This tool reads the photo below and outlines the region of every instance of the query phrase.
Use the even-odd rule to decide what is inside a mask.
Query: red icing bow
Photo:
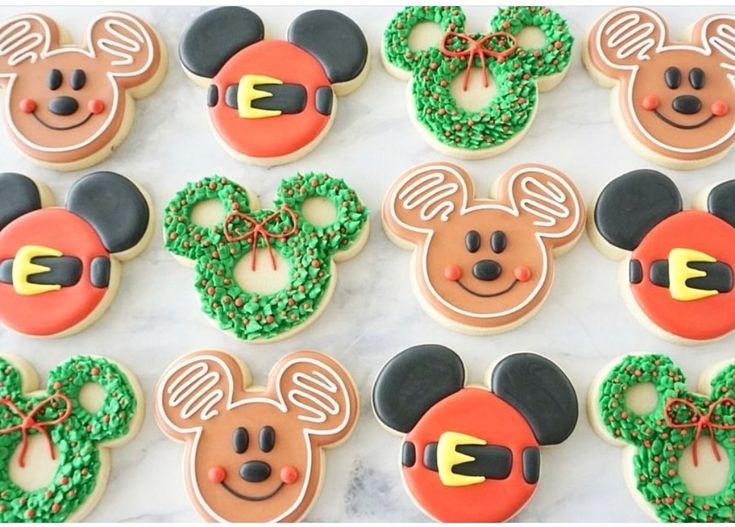
[[[274,271],[276,268],[276,263],[274,254],[271,246],[270,239],[284,239],[289,237],[296,233],[298,229],[297,215],[293,210],[284,205],[281,209],[266,217],[259,222],[253,216],[237,211],[231,212],[226,218],[224,224],[224,234],[226,239],[230,242],[248,240],[252,246],[252,262],[251,269],[255,272],[257,261],[256,250],[259,237],[262,237],[268,250]],[[279,217],[284,212],[290,216],[292,223],[292,227],[281,233],[272,232],[267,229],[267,223]],[[247,226],[248,230],[242,233],[237,226],[232,223],[237,220],[242,220]]]
[[[47,398],[40,402],[26,415],[9,397],[0,400],[0,405],[5,405],[13,413],[20,417],[22,421],[20,424],[0,429],[0,434],[7,434],[21,430],[22,436],[21,449],[19,459],[19,465],[25,468],[25,457],[28,446],[30,430],[35,430],[46,438],[49,447],[50,455],[52,460],[56,459],[53,442],[47,429],[63,422],[70,416],[72,409],[72,404],[68,397],[62,394],[58,393]],[[55,400],[60,400],[64,402],[65,408],[63,413],[53,420],[41,421],[36,421],[36,415]]]
[[[726,430],[735,430],[735,424],[731,425],[717,423],[712,421],[712,415],[715,409],[721,405],[731,406],[735,406],[735,399],[728,397],[723,397],[711,403],[707,409],[705,414],[689,400],[681,398],[675,398],[669,399],[664,408],[664,417],[668,426],[675,429],[679,429],[696,428],[695,433],[694,440],[692,444],[692,450],[694,466],[698,466],[697,446],[703,430],[706,428],[710,437],[711,448],[716,459],[719,462],[721,458],[717,447],[717,443],[714,434],[715,429]],[[680,423],[670,416],[671,407],[676,404],[685,406],[692,412],[693,416],[690,422]]]
[[[474,60],[475,56],[479,56],[484,79],[484,86],[487,88],[489,84],[488,74],[486,68],[485,57],[493,58],[500,63],[504,62],[506,58],[514,53],[518,46],[517,40],[511,34],[504,32],[499,32],[488,34],[478,40],[467,34],[463,33],[447,32],[442,40],[440,47],[440,51],[447,57],[467,57],[467,63],[463,86],[463,90],[467,92],[471,70],[474,64]],[[499,52],[485,46],[490,40],[504,38],[512,43],[511,47]],[[454,51],[447,48],[448,43],[452,38],[457,38],[465,45],[464,49]]]

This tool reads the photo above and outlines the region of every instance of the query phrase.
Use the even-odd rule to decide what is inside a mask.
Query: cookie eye
[[[498,254],[503,252],[507,246],[507,238],[506,234],[502,231],[494,231],[491,236],[490,241],[493,252]]]
[[[238,427],[233,431],[232,438],[232,446],[234,451],[238,454],[242,454],[247,450],[249,443],[249,437],[248,433],[246,429],[242,427]]]
[[[270,426],[265,426],[260,430],[258,439],[259,447],[261,451],[266,453],[270,452],[273,448],[275,444],[276,437],[275,430]]]
[[[700,68],[696,67],[689,72],[689,80],[690,84],[695,90],[699,90],[704,87],[705,75],[704,71]]]
[[[62,73],[57,69],[52,69],[49,73],[47,81],[48,81],[48,86],[50,90],[57,90],[61,86],[63,79]]]
[[[666,84],[668,88],[673,89],[678,89],[681,83],[681,71],[676,67],[670,67],[666,69],[664,75],[664,79]]]
[[[470,253],[474,253],[478,251],[480,247],[481,243],[481,238],[479,232],[472,230],[467,233],[465,237],[465,247]]]
[[[84,71],[80,69],[75,69],[72,73],[70,81],[70,84],[73,90],[79,90],[83,88],[86,83],[86,75]]]

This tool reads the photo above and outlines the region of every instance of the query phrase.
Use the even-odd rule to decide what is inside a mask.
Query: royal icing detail
[[[435,520],[445,522],[502,522],[516,515],[535,492],[540,473],[540,446],[560,444],[573,432],[578,418],[578,404],[574,389],[566,375],[552,361],[532,353],[510,354],[496,364],[487,375],[489,387],[465,386],[465,369],[461,359],[450,349],[437,345],[420,345],[405,350],[394,357],[381,369],[373,388],[373,408],[379,420],[387,427],[403,435],[401,474],[409,492],[421,509]]]
[[[105,483],[109,472],[107,456],[102,450],[114,441],[116,446],[134,436],[140,423],[137,417],[143,404],[136,394],[140,391],[135,379],[114,362],[100,357],[77,356],[67,360],[51,371],[46,389],[27,393],[30,371],[15,365],[10,357],[0,357],[0,468],[0,519],[1,523],[34,522],[52,523],[77,520],[92,508],[101,495],[96,489]],[[50,465],[49,480],[37,488],[29,489],[22,482],[25,473],[44,465]],[[104,393],[96,411],[91,411],[83,405],[83,388],[93,384]],[[35,439],[43,442],[43,448],[33,449],[28,447]]]
[[[188,185],[171,200],[164,214],[164,235],[166,248],[175,255],[195,261],[196,288],[200,296],[203,311],[217,322],[218,326],[244,340],[264,340],[282,336],[312,319],[328,301],[334,286],[334,260],[340,259],[340,253],[356,247],[366,239],[369,213],[354,191],[341,180],[324,174],[308,173],[298,175],[281,183],[272,209],[256,209],[251,205],[247,190],[224,178],[215,176]],[[274,293],[260,294],[244,289],[235,278],[235,269],[240,259],[247,258],[249,272],[276,268],[276,254],[289,266],[289,275],[285,286]],[[326,199],[334,207],[335,219],[327,225],[315,225],[308,221],[302,210],[307,201],[316,198]],[[200,226],[191,220],[196,205],[208,200],[219,200],[224,211],[223,219],[211,227]],[[265,258],[258,257],[254,247],[266,250]]]
[[[456,165],[438,162],[420,165],[405,172],[390,188],[383,202],[382,214],[383,224],[391,235],[414,246],[416,266],[414,276],[421,295],[431,309],[444,320],[477,333],[497,332],[531,315],[547,296],[553,279],[553,251],[572,245],[582,233],[585,222],[584,203],[576,187],[566,176],[552,168],[540,165],[518,165],[501,176],[497,185],[499,191],[496,199],[476,198],[472,180],[468,173]]]
[[[653,170],[636,170],[618,177],[605,187],[598,198],[594,213],[594,228],[604,242],[614,247],[628,270],[628,287],[634,301],[645,317],[666,334],[691,341],[704,341],[722,337],[735,329],[735,318],[732,314],[735,297],[733,290],[735,256],[735,180],[726,181],[713,187],[706,198],[706,211],[683,209],[681,196],[675,184],[666,176]]]
[[[520,138],[527,130],[537,110],[540,78],[551,85],[550,79],[565,72],[570,62],[573,40],[566,21],[548,7],[502,7],[490,22],[490,30],[483,34],[466,33],[465,28],[465,15],[461,7],[433,6],[410,6],[399,12],[388,25],[383,38],[383,56],[391,72],[410,82],[408,87],[415,120],[423,133],[440,146],[478,157],[488,157],[499,153],[498,148]],[[489,86],[489,77],[493,77],[498,92],[483,109],[472,111],[460,107],[451,92],[452,80],[463,75],[463,88],[466,92],[471,75],[482,75],[484,87]],[[417,26],[426,22],[437,24],[443,33],[442,38],[430,47],[414,50],[409,45],[410,35]],[[519,45],[518,37],[525,28],[538,28],[545,37],[544,47],[537,49],[525,49]]]
[[[78,331],[88,319],[97,315],[107,305],[108,295],[113,294],[120,274],[119,261],[136,255],[147,242],[152,216],[146,196],[135,184],[121,175],[111,172],[94,172],[79,179],[69,190],[65,206],[42,207],[41,190],[30,178],[16,173],[0,173],[0,322],[12,330],[31,336],[57,336]]]
[[[308,11],[295,19],[289,28],[287,40],[265,39],[263,22],[254,12],[241,7],[221,7],[206,12],[194,21],[184,34],[179,49],[181,63],[191,76],[208,83],[207,104],[212,125],[226,148],[237,156],[262,164],[274,164],[287,157],[292,160],[309,152],[328,130],[336,112],[336,95],[345,95],[357,87],[368,65],[368,46],[364,35],[354,21],[338,12],[327,10]]]
[[[323,468],[323,449],[344,440],[354,427],[359,411],[356,388],[349,375],[334,359],[315,351],[301,351],[287,354],[274,366],[265,389],[254,390],[249,387],[250,377],[245,367],[231,354],[220,351],[198,351],[180,358],[170,366],[160,379],[156,393],[156,416],[160,427],[169,437],[187,444],[184,461],[184,473],[191,501],[202,517],[209,521],[252,522],[272,521],[293,522],[303,517],[318,495]]]
[[[735,136],[735,52],[735,15],[712,15],[699,20],[693,30],[689,44],[676,44],[671,42],[666,24],[656,13],[641,7],[624,7],[608,13],[595,24],[586,43],[585,58],[589,69],[617,87],[612,96],[613,109],[621,114],[620,124],[625,134],[630,134],[648,157],[657,162],[663,157],[676,168],[694,168],[721,158],[732,147]]]
[[[125,13],[114,12],[101,15],[91,22],[84,46],[61,45],[59,27],[52,19],[40,14],[25,14],[8,19],[0,24],[0,88],[5,88],[4,119],[12,139],[21,151],[34,161],[59,169],[72,168],[78,163],[94,156],[97,163],[102,152],[109,151],[107,155],[122,141],[132,119],[129,115],[133,110],[133,97],[144,97],[153,90],[162,79],[165,68],[165,54],[153,29],[139,18]]]
[[[682,476],[684,464],[692,464],[695,471],[702,463],[702,457],[711,456],[715,465],[735,461],[735,364],[726,364],[702,386],[709,394],[694,393],[687,388],[685,376],[669,357],[662,355],[630,355],[621,359],[608,371],[602,372],[601,381],[592,388],[591,395],[594,410],[592,416],[601,432],[607,434],[616,444],[625,445],[632,459],[625,466],[631,472],[631,490],[650,506],[650,510],[661,520],[671,522],[729,522],[733,520],[735,485],[731,473],[721,489],[704,495],[689,488],[686,481]],[[652,409],[645,413],[638,413],[628,405],[627,396],[635,387],[646,384],[653,387],[656,397]],[[699,478],[715,477],[703,467],[704,473],[694,473]]]

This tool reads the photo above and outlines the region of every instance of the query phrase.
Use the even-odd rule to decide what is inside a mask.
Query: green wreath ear
[[[521,45],[512,56],[510,62],[518,61],[524,71],[535,77],[545,77],[561,73],[566,69],[570,62],[573,43],[574,39],[566,21],[556,12],[547,7],[533,6],[515,6],[500,9],[490,23],[494,32],[506,32],[518,37],[524,29],[531,27],[537,28],[544,34],[545,41],[542,47],[524,49]]]
[[[94,442],[105,442],[121,438],[130,433],[133,419],[141,403],[136,394],[141,392],[137,387],[137,381],[126,373],[115,363],[102,357],[81,356],[71,358],[55,368],[49,373],[48,394],[59,392],[71,399],[75,420],[83,434]],[[83,390],[89,384],[98,385],[104,392],[101,401],[96,401],[98,408],[94,411],[84,404]]]
[[[735,399],[735,362],[731,362],[717,372],[710,382],[711,390],[711,399],[714,400],[722,398],[731,398]]]
[[[681,370],[665,355],[628,355],[609,370],[600,384],[597,392],[594,396],[600,422],[614,440],[621,440],[634,445],[640,445],[646,440],[656,437],[656,430],[666,426],[663,417],[664,406],[670,398],[680,397],[687,394],[686,380]],[[626,399],[632,388],[642,384],[650,384],[655,390],[657,400],[652,410],[645,413],[637,413],[631,408]]]
[[[383,54],[386,62],[398,69],[410,73],[428,57],[427,49],[421,50],[412,50],[409,45],[410,33],[421,23],[436,23],[444,33],[449,32],[464,32],[465,15],[461,7],[455,6],[409,6],[398,13],[391,21],[384,32],[383,41]],[[441,41],[436,41],[435,49],[439,47]]]
[[[281,183],[277,192],[277,197],[274,201],[276,208],[287,207],[294,211],[299,219],[299,229],[310,238],[308,247],[318,247],[326,258],[340,251],[347,250],[360,236],[368,221],[369,211],[360,200],[355,191],[343,181],[322,173],[307,173],[298,175]],[[328,223],[313,223],[308,219],[309,215],[304,212],[311,199],[316,199],[315,208],[328,208],[330,203],[334,208],[331,215],[334,219]]]
[[[164,212],[164,235],[165,247],[175,255],[190,259],[195,260],[211,246],[216,246],[223,235],[223,226],[225,219],[230,212],[237,210],[247,213],[250,209],[249,198],[246,190],[225,178],[217,176],[212,176],[193,183],[188,183],[169,203]],[[197,205],[219,201],[222,208],[221,219],[215,224],[210,226],[200,225],[193,221],[192,216]]]
[[[21,394],[23,391],[23,380],[19,369],[10,361],[0,356],[0,398],[11,397],[17,394]]]

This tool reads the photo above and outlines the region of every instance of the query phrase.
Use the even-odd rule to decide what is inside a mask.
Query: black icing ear
[[[66,208],[88,221],[98,233],[106,249],[111,253],[118,253],[135,247],[145,235],[150,221],[150,212],[148,203],[145,197],[135,184],[121,175],[111,172],[96,172],[87,175],[76,182],[69,191],[66,203]]]
[[[493,392],[517,409],[528,421],[540,445],[554,445],[562,442],[571,434],[576,425],[578,417],[578,404],[575,391],[569,379],[555,363],[539,355],[531,353],[517,353],[506,357],[497,364],[492,372],[491,385]]]
[[[735,227],[735,180],[730,180],[719,184],[712,188],[707,197],[707,210],[711,213]]]
[[[39,190],[34,181],[26,176],[16,173],[0,173],[0,230],[17,218],[27,213],[42,207],[42,202]]]
[[[194,75],[200,77],[213,78],[226,62],[239,51],[263,39],[264,35],[264,25],[259,16],[246,8],[230,6],[217,8],[207,11],[196,19],[185,32],[179,44],[179,57],[184,68]]]
[[[644,169],[630,172],[616,178],[604,188],[596,203],[594,215],[595,226],[602,237],[613,246],[629,251],[634,250],[649,231],[664,219],[682,210],[682,198],[675,184],[665,175],[657,171]]]
[[[411,431],[423,415],[436,403],[464,387],[465,373],[464,366],[459,356],[448,348],[438,345],[421,345],[404,350],[387,362],[378,375],[373,388],[372,400],[375,413],[381,422],[389,428],[404,433]]]
[[[302,14],[293,21],[288,31],[288,40],[294,44],[308,51],[316,57],[322,65],[328,77],[332,83],[344,83],[357,78],[366,66],[368,55],[368,47],[366,39],[362,31],[355,22],[343,14],[329,10],[313,10]]]

